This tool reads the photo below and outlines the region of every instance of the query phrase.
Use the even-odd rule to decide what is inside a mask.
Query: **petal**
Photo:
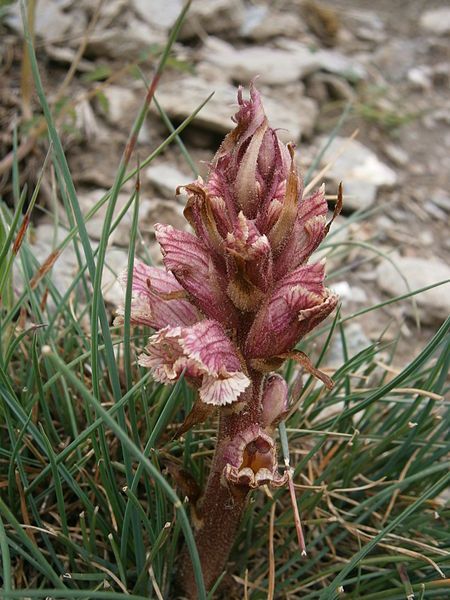
[[[338,297],[323,286],[324,270],[323,263],[301,266],[281,280],[255,318],[246,341],[246,355],[251,358],[264,358],[275,357],[292,349],[301,338],[325,318],[336,306]]]
[[[265,379],[262,398],[262,424],[264,428],[270,427],[277,423],[280,417],[287,412],[289,402],[288,399],[288,389],[287,384],[283,377],[276,373],[272,373]]]
[[[264,298],[264,293],[272,284],[272,253],[270,244],[266,236],[260,234],[253,222],[248,220],[241,211],[238,216],[233,233],[228,234],[226,244],[228,277],[229,281],[227,289],[228,295],[239,310],[246,311],[254,311]]]
[[[186,355],[196,360],[205,373],[216,376],[222,373],[233,372],[241,370],[241,364],[236,351],[232,343],[225,333],[220,324],[212,320],[203,320],[195,325],[185,329],[180,343]]]
[[[233,403],[238,399],[242,392],[246,390],[250,383],[248,378],[243,372],[234,372],[221,377],[204,376],[202,382],[199,392],[201,400],[205,403],[218,406],[222,406]]]
[[[250,379],[241,371],[241,362],[232,344],[219,323],[209,320],[205,320],[189,327],[165,328],[150,338],[146,348],[147,354],[139,357],[139,364],[152,369],[155,380],[165,383],[173,383],[185,369],[185,376],[199,387],[200,398],[204,403],[221,406],[235,402],[243,391],[250,385]]]
[[[207,316],[224,323],[230,328],[236,324],[236,312],[231,302],[226,295],[226,282],[214,265],[211,255],[197,237],[187,232],[177,230],[168,225],[155,224],[156,236],[162,250],[166,267],[170,270],[181,285],[189,294],[194,304]]]
[[[136,259],[133,266],[132,281],[131,324],[145,325],[158,329],[168,326],[187,325],[197,322],[200,318],[200,313],[188,300],[182,299],[184,291],[173,275],[165,269],[151,267]],[[128,273],[126,269],[119,277],[119,281],[125,292],[127,284]],[[124,309],[122,305],[117,311],[117,318],[114,324],[123,324]]]
[[[325,188],[323,186],[314,194],[301,202],[296,221],[291,234],[286,245],[275,261],[274,267],[276,278],[280,278],[286,273],[305,262],[318,246],[324,238],[327,232],[327,228],[326,217],[328,209],[327,203],[325,197]]]

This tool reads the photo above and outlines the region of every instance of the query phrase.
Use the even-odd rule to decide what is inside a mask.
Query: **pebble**
[[[450,267],[438,259],[428,259],[417,257],[406,257],[394,256],[393,260],[398,270],[388,261],[382,261],[377,270],[377,279],[379,287],[392,297],[408,293],[408,288],[399,273],[407,280],[411,291],[425,287],[444,280],[450,279]],[[420,319],[425,323],[435,323],[446,318],[450,312],[450,283],[431,289],[414,296],[419,308]],[[410,298],[403,303],[406,313],[410,316],[414,316],[413,306]]]
[[[278,49],[259,46],[236,49],[230,44],[214,37],[209,37],[204,46],[201,53],[202,58],[220,70],[221,75],[225,75],[229,81],[237,81],[244,84],[259,75],[259,82],[271,85],[281,85],[297,81],[319,68],[319,62],[316,57],[305,45],[295,51]]]
[[[197,36],[206,37],[206,31],[208,35],[221,33],[221,35],[235,37],[240,30],[245,20],[245,10],[243,0],[215,0],[197,1],[191,3],[186,19],[178,36],[180,40],[188,39]],[[163,0],[164,5],[168,2]]]
[[[432,9],[425,12],[421,15],[419,22],[421,29],[427,33],[438,35],[446,35],[450,33],[450,7],[439,7],[441,8]]]
[[[165,163],[153,164],[144,170],[144,178],[161,193],[163,197],[170,199],[176,199],[176,189],[178,186],[185,185],[196,179],[192,174],[187,175],[179,170],[178,168],[164,162]]]
[[[225,135],[234,126],[230,116],[237,108],[237,88],[227,83],[219,82],[212,83],[195,77],[188,77],[170,82],[161,82],[158,91],[158,100],[170,117],[176,120],[183,120],[191,114],[214,91],[213,96],[194,119],[193,123],[200,127]],[[272,128],[280,128],[278,134],[283,141],[299,141],[301,137],[310,135],[314,127],[318,112],[317,104],[311,99],[299,96],[288,104],[264,94],[264,106]],[[180,103],[180,88],[183,88],[183,101]]]
[[[107,109],[106,116],[110,124],[115,125],[129,125],[134,120],[140,102],[135,92],[127,87],[122,86],[110,85],[104,89],[103,94],[107,101]]]
[[[324,177],[334,181],[336,185],[342,181],[344,188],[344,210],[357,210],[369,208],[375,201],[378,189],[382,187],[393,187],[397,182],[397,175],[393,170],[378,159],[377,155],[368,148],[356,140],[336,137],[330,145],[322,159],[324,165],[335,157],[338,152],[343,152],[333,163]],[[327,142],[327,138],[321,138],[322,146]]]

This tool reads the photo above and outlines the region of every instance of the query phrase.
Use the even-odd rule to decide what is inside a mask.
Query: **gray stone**
[[[108,201],[102,205],[91,219],[86,221],[86,228],[89,235],[93,240],[100,240],[108,204]],[[86,215],[108,191],[105,189],[97,189],[92,191],[78,194],[78,200],[83,214]],[[130,198],[130,194],[120,193],[118,197],[113,217],[114,221],[118,215]],[[119,226],[110,237],[109,243],[117,243],[121,245],[128,245],[128,241],[124,243],[122,233]],[[131,213],[132,209],[127,212]],[[129,240],[129,232],[128,237]]]
[[[170,82],[162,82],[158,88],[158,100],[171,118],[180,120],[188,117],[214,90],[214,95],[195,118],[192,123],[224,135],[234,126],[230,116],[236,110],[236,99],[237,89],[230,84],[217,82],[212,83],[193,77],[188,77]],[[279,135],[285,141],[299,141],[301,137],[310,134],[314,126],[318,111],[316,104],[310,99],[299,96],[288,104],[276,100],[265,94],[264,101],[266,112],[272,127],[280,128]]]
[[[409,160],[409,156],[407,152],[402,148],[391,143],[387,143],[384,147],[384,152],[389,159],[398,166],[404,166],[408,164]]]
[[[332,160],[331,166],[324,177],[333,181],[337,184],[342,181],[344,186],[344,209],[357,210],[370,208],[376,198],[378,187],[393,187],[397,182],[397,175],[392,169],[380,161],[373,152],[358,141],[336,137],[330,145],[321,161],[324,165]],[[323,137],[321,141],[324,146],[327,142],[327,138]]]
[[[132,0],[133,7],[141,19],[142,19],[152,26],[162,30],[166,31],[172,27],[180,13],[183,7],[183,0]]]
[[[127,268],[128,262],[128,252],[122,249],[112,247],[107,249],[105,257],[105,262],[102,277],[101,287],[103,296],[106,302],[116,307],[124,303],[124,293],[122,288],[117,279],[120,273]]]
[[[310,47],[303,43],[283,38],[278,41],[279,48],[290,53],[292,61],[297,62],[304,65],[304,73],[306,74],[320,69],[321,70],[341,76],[351,81],[355,81],[365,78],[367,74],[364,65],[355,57],[347,56],[336,50],[329,50],[321,49],[312,51]]]
[[[143,52],[147,52],[151,45],[164,45],[166,41],[166,37],[165,33],[150,26],[144,22],[136,19],[130,19],[127,23],[119,27],[111,27],[93,32],[89,37],[87,47],[87,54],[91,56],[97,56],[103,58],[108,57],[116,59],[122,59],[126,57],[130,59],[135,58],[140,58]]]
[[[39,0],[35,16],[34,30],[36,35],[49,42],[58,41],[71,29],[73,23],[71,16],[63,12],[58,3],[53,0]],[[14,30],[23,33],[23,27],[19,3],[17,2],[7,8],[5,22]]]
[[[209,37],[202,49],[201,55],[204,60],[212,64],[231,81],[237,81],[241,83],[246,83],[258,75],[259,81],[270,85],[281,85],[297,81],[312,72],[318,69],[319,63],[314,54],[305,47],[293,51],[261,47],[250,47],[238,49],[218,38]]]
[[[140,216],[140,229],[142,233],[147,234],[153,237],[154,233],[154,227],[155,223],[162,223],[171,225],[177,229],[188,230],[189,226],[183,215],[183,206],[174,201],[163,199],[145,200],[142,204],[142,219]]]
[[[152,164],[147,168],[145,170],[144,175],[147,181],[152,185],[161,193],[163,197],[170,199],[175,199],[176,195],[176,187],[187,184],[193,180],[193,175],[186,175],[177,168],[169,164],[163,163],[158,164]]]
[[[445,35],[450,33],[450,7],[439,7],[441,8],[432,9],[425,12],[421,15],[419,23],[421,28],[426,32],[438,35]]]
[[[220,34],[233,37],[238,33],[244,21],[245,15],[243,0],[196,0],[191,6],[185,21],[179,35],[180,40],[187,39],[198,35],[203,37],[207,31],[209,35],[214,34]]]
[[[107,102],[107,120],[113,125],[127,125],[134,120],[139,104],[139,100],[133,90],[126,87],[111,85],[102,90]]]
[[[431,201],[440,208],[446,212],[450,213],[450,195],[443,190],[436,190],[431,197]]]
[[[365,333],[361,325],[356,322],[352,322],[344,327],[344,332],[348,357],[351,358],[364,350],[371,345],[371,342]],[[342,340],[339,335],[335,335],[326,356],[326,364],[340,367],[345,361],[344,352],[342,344]]]
[[[414,257],[403,257],[397,256],[392,258],[400,272],[408,283],[411,291],[419,289],[450,278],[450,267],[445,263],[437,259],[429,259]],[[414,296],[418,305],[420,319],[425,323],[431,323],[445,319],[450,314],[450,282],[426,291]],[[378,281],[380,288],[391,296],[397,296],[408,292],[408,288],[398,272],[390,262],[384,260],[377,269]],[[406,300],[403,305],[408,316],[414,316],[413,306],[411,300]]]
[[[278,36],[291,37],[295,37],[298,33],[302,31],[302,25],[299,16],[294,13],[284,13],[276,11],[270,11],[267,6],[259,5],[247,5],[245,11],[245,18],[240,31],[241,36],[259,42],[263,42]]]

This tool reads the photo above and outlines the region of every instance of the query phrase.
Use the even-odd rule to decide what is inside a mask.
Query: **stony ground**
[[[340,291],[344,316],[407,291],[407,282],[412,290],[450,278],[449,193],[450,104],[447,91],[450,79],[449,57],[450,9],[445,1],[405,0],[337,0],[328,4],[305,0],[278,2],[231,0],[194,0],[168,69],[160,83],[157,99],[175,125],[188,115],[214,90],[215,94],[182,138],[193,160],[203,174],[223,134],[230,129],[237,84],[247,85],[256,74],[273,125],[285,129],[285,139],[297,142],[301,170],[306,173],[345,111],[347,118],[316,169],[329,164],[324,177],[331,198],[342,179],[345,187],[345,208],[329,244],[342,244],[320,252],[329,255],[330,285]],[[146,91],[137,65],[148,78],[182,4],[181,0],[38,0],[35,22],[36,46],[46,89],[55,109],[82,207],[86,212],[111,185],[130,126]],[[38,105],[24,74],[20,21],[16,4],[0,1],[1,70],[0,76],[0,196],[8,203],[11,195],[10,164],[12,129],[18,126],[23,180],[32,188],[45,155],[46,143]],[[352,353],[357,351],[384,332],[384,339],[393,339],[401,330],[398,363],[410,359],[450,311],[450,285],[418,295],[416,311],[423,325],[417,329],[410,299],[357,319],[346,326]],[[151,255],[157,260],[151,225],[158,220],[182,226],[182,199],[175,199],[175,186],[192,180],[193,174],[179,147],[173,144],[142,175],[141,233]],[[50,173],[43,180],[31,241],[42,261],[51,251],[53,224],[44,211],[56,205]],[[129,221],[125,220],[113,236],[104,285],[112,309],[121,296],[114,275],[125,266]],[[154,108],[139,137],[138,151],[142,161],[168,133]],[[58,285],[64,290],[77,265],[69,249],[55,266]],[[89,234],[97,241],[102,227],[102,214],[90,221]],[[338,346],[328,361],[336,363],[343,359]],[[121,206],[128,199],[130,186],[119,200]],[[56,206],[64,225],[62,206],[57,198]],[[66,78],[72,64],[73,76]]]

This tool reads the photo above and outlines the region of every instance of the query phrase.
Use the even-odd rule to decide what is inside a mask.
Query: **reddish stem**
[[[252,425],[261,423],[261,392],[262,374],[251,371],[250,376],[252,381],[251,394],[241,412],[235,412],[231,407],[228,415],[223,410],[220,417],[216,450],[204,494],[200,501],[196,511],[197,521],[196,541],[206,588],[211,588],[223,570],[232,547],[245,506],[250,488],[245,485],[235,485],[225,480],[222,475],[226,464],[225,455],[228,447],[240,433]],[[191,562],[186,552],[183,557],[182,571],[183,587],[188,598],[197,598],[197,591]]]

